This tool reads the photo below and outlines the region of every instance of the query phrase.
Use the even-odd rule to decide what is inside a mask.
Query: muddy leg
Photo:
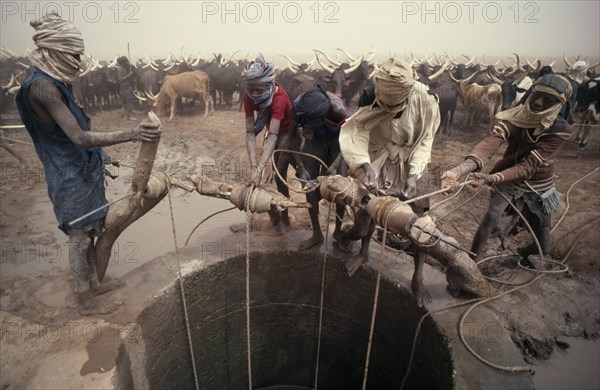
[[[312,235],[309,239],[302,241],[299,245],[299,250],[305,250],[317,245],[321,244],[324,240],[324,238],[320,228],[319,215],[319,198],[315,191],[306,194],[307,201],[311,203],[311,208],[308,210],[311,222],[312,230]]]
[[[478,259],[483,251],[483,250],[491,232],[497,225],[498,221],[504,210],[508,205],[505,199],[498,193],[494,193],[490,201],[490,206],[475,234],[472,244],[471,249],[477,256]],[[474,261],[475,259],[471,256]]]
[[[345,266],[349,276],[353,276],[353,275],[360,267],[363,264],[368,260],[369,247],[371,238],[376,226],[375,222],[369,217],[368,226],[368,230],[365,235],[361,235],[361,247],[359,252],[346,261]],[[357,214],[355,225],[362,222],[360,217],[358,212]],[[366,210],[363,211],[366,213]]]
[[[333,238],[335,239],[337,246],[340,251],[346,252],[350,252],[349,246],[350,242],[343,237],[342,230],[342,223],[345,212],[345,205],[336,205],[336,215],[335,228],[333,234]]]
[[[124,286],[125,282],[121,281],[120,279],[114,278],[108,281],[100,282],[97,274],[96,255],[94,246],[90,245],[88,249],[88,258],[90,266],[90,273],[89,284],[91,292],[95,296],[100,295],[117,288]]]
[[[95,293],[92,289],[92,272],[94,275],[96,271],[92,271],[91,262],[94,259],[89,257],[89,253],[93,251],[92,239],[89,234],[81,230],[72,230],[68,232],[69,238],[69,260],[71,271],[75,280],[76,286],[76,293],[80,303],[79,314],[83,315],[106,314],[114,312],[122,303],[118,302],[107,306],[102,306],[98,304],[94,298]],[[97,282],[97,276],[95,278]]]
[[[287,209],[278,214],[276,222],[269,212],[271,219],[273,227],[271,235],[278,236],[282,235],[288,231],[290,227],[289,214]],[[289,159],[278,156],[277,163],[277,168],[284,180],[287,179],[287,171],[289,164]],[[289,190],[285,183],[281,181],[277,175],[275,175],[275,179],[277,188],[277,191],[289,199]]]
[[[414,256],[413,258],[414,262],[414,271],[411,286],[414,293],[419,307],[423,307],[431,302],[431,296],[428,290],[425,286],[423,280],[423,269],[424,261],[426,254],[421,252],[421,251],[418,247],[414,246],[413,250]]]

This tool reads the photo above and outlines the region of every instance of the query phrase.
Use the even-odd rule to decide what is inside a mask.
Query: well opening
[[[314,388],[317,350],[322,261],[322,254],[295,252],[252,253],[250,277],[251,313],[251,352],[253,389]],[[204,389],[248,389],[245,300],[245,256],[236,256],[188,273],[184,278],[188,310],[200,387]],[[376,276],[372,269],[363,267],[350,279],[339,260],[331,258],[327,262],[318,385],[322,389],[361,389],[370,325]],[[186,336],[178,283],[174,282],[157,296],[142,312],[123,340],[119,350],[115,380],[116,388],[194,388],[194,383]],[[417,307],[405,288],[383,278],[369,366],[368,389],[398,389],[406,371],[416,326],[424,311]],[[429,317],[422,327],[410,376],[406,388],[444,389],[453,387],[452,361],[446,338]]]

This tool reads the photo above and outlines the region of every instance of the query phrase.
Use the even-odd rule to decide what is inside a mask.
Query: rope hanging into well
[[[169,177],[166,173],[162,172],[164,174],[167,181],[167,189],[169,204],[172,228],[178,269],[179,279],[179,284],[182,301],[188,344],[192,364],[194,381],[196,390],[199,390],[199,384],[195,359],[195,355],[193,350],[193,346],[187,306],[185,293],[181,269],[181,263],[177,240],[175,224],[172,203]]]
[[[250,210],[250,202],[251,194],[254,189],[254,184],[251,184],[247,192],[245,202],[245,207],[247,212],[246,223],[246,286],[245,284],[246,302],[245,308],[246,314],[246,323],[247,345],[247,358],[248,380],[248,388],[252,390],[252,368],[251,349],[250,305],[250,234],[252,214]]]

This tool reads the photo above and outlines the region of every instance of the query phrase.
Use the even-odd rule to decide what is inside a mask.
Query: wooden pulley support
[[[261,213],[268,212],[272,210],[282,211],[288,208],[310,208],[310,203],[306,202],[294,202],[273,189],[264,187],[248,187],[244,185],[239,185],[234,187],[226,183],[217,182],[203,175],[195,180],[196,190],[202,195],[227,199],[240,210],[256,213]],[[247,203],[249,211],[245,208]],[[246,201],[249,196],[249,202]]]

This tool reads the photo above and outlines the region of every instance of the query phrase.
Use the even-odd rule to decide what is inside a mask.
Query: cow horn
[[[298,72],[298,68],[292,63],[288,60],[288,67],[292,72],[296,73]]]
[[[288,63],[293,64],[291,65],[298,66],[302,65],[294,61],[289,57],[285,55],[279,55],[287,59]]]
[[[516,65],[518,70],[522,72],[525,72],[525,69],[521,66],[520,62],[520,58],[519,58],[518,54],[514,53],[513,54],[516,58]]]
[[[111,68],[115,66],[117,62],[118,54],[116,54],[114,60],[110,63],[106,66],[110,68]]]
[[[155,68],[157,65],[154,61],[149,58],[146,53],[144,54],[146,59],[148,62],[148,64],[150,64],[154,65]]]
[[[501,85],[503,84],[503,81],[495,76],[489,70],[485,70],[489,78],[493,80],[496,84]]]
[[[557,60],[552,60],[548,65],[548,66],[553,67],[556,61]]]
[[[138,100],[143,101],[147,101],[147,99],[142,97],[137,94],[137,92],[134,92],[134,95]]]
[[[170,52],[168,56],[163,62],[163,64],[168,63],[170,63],[171,59],[172,60],[171,56],[172,58],[172,54]]]
[[[17,64],[25,69],[29,69],[30,66],[21,62],[22,61],[16,61],[16,65]]]
[[[226,62],[226,63],[233,60],[234,56],[242,50],[238,50],[234,52]]]
[[[475,55],[474,53],[472,57],[471,58],[471,59],[463,54],[460,54],[470,60],[466,63],[465,62],[465,66],[472,64],[474,64],[475,60]]]
[[[152,69],[158,71],[158,67],[153,65],[154,64],[150,63],[146,66],[148,66]]]
[[[152,100],[155,101],[157,100],[157,96],[152,94],[151,91],[145,91],[146,96]]]
[[[357,60],[356,60],[354,65],[353,65],[349,68],[344,70],[344,72],[347,76],[348,75],[357,69],[361,64],[363,60],[364,56],[364,54]]]
[[[593,69],[600,65],[600,61],[598,62],[594,63],[596,64],[589,65],[588,69]]]
[[[4,48],[4,51],[11,57],[16,58],[20,58],[20,56],[16,54],[16,53],[11,50],[7,48]]]
[[[537,61],[537,57],[533,62],[532,64],[530,61],[529,61],[527,56],[525,57],[526,59],[526,61],[529,67],[531,68],[535,68],[535,66],[533,64]]]
[[[336,68],[341,66],[341,63],[332,59],[325,53],[321,51],[317,50],[312,50],[314,51],[321,54],[329,61],[331,65],[335,66]]]
[[[307,63],[307,66],[305,70],[306,71],[310,70],[315,61],[314,57],[312,60]]]
[[[336,50],[341,51],[346,57],[350,62],[355,62],[356,60],[357,59],[353,57],[344,50],[345,49],[340,48],[336,48]]]
[[[366,54],[370,55],[366,58],[364,59],[368,62],[371,61],[375,54],[375,50],[374,48],[371,50],[372,51]]]
[[[6,86],[3,87],[3,89],[7,89],[12,87],[15,81],[15,78],[14,73],[11,73],[11,78],[9,82]]]
[[[449,64],[449,60],[447,60],[439,70],[435,73],[429,76],[430,81],[431,81],[435,79],[441,75],[446,69]]]
[[[485,58],[486,54],[484,53],[481,60],[478,60],[479,64],[485,67],[489,66],[485,63]]]
[[[569,62],[566,56],[564,50],[563,53],[563,57],[564,61],[567,66],[567,69],[570,69],[572,67],[572,63]]]
[[[374,70],[369,74],[368,78],[371,79],[372,79],[376,72],[378,71],[379,67],[377,63],[375,63],[374,66]]]
[[[175,64],[176,63],[171,63],[168,67],[164,68],[164,71],[167,71],[173,68]]]
[[[317,52],[315,53],[316,59],[317,61],[322,68],[332,73],[335,71],[335,67],[334,69],[331,65],[324,64],[321,60],[319,56],[319,52],[315,50]]]

